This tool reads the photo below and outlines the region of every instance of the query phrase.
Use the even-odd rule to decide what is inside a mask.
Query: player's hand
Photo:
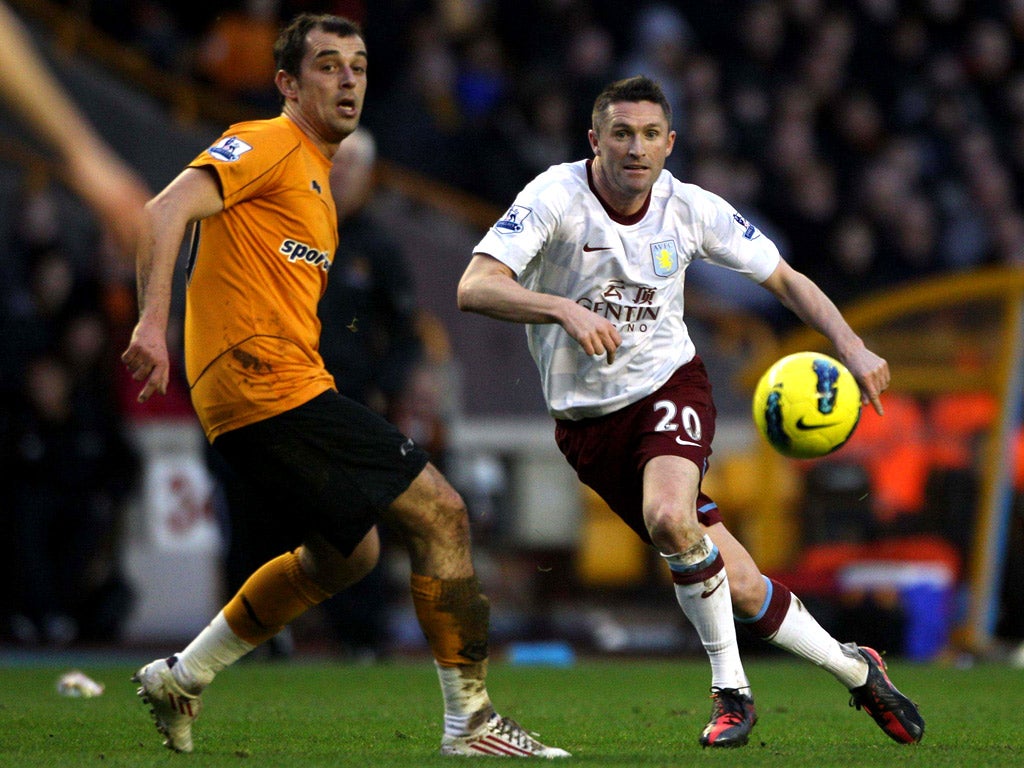
[[[145,383],[137,398],[138,402],[145,403],[155,391],[162,395],[166,394],[169,378],[169,358],[166,341],[166,329],[157,327],[140,319],[139,323],[134,328],[129,346],[120,358],[135,380]]]
[[[614,362],[616,350],[622,343],[621,335],[612,323],[606,319],[568,299],[570,306],[562,323],[563,327],[570,336],[577,341],[587,354],[593,356],[606,355],[609,366]]]
[[[866,348],[862,347],[859,351],[849,356],[844,362],[859,384],[862,395],[862,403],[866,405],[870,403],[879,415],[884,415],[884,410],[880,400],[880,394],[889,387],[891,377],[887,361]]]

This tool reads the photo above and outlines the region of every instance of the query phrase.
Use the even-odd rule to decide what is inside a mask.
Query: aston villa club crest
[[[679,268],[679,260],[675,242],[671,240],[655,243],[650,246],[655,274],[661,277],[668,277],[674,274]]]

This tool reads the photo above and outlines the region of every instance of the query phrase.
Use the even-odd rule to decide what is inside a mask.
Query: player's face
[[[318,29],[312,29],[306,37],[306,51],[303,58],[299,77],[293,77],[283,72],[278,72],[278,84],[285,96],[285,111],[313,138],[329,145],[335,145],[354,131],[358,125],[365,96],[367,80],[367,55],[364,41],[358,36],[343,37]]]
[[[662,107],[654,102],[613,102],[608,108],[597,132],[590,130],[589,137],[595,155],[594,170],[595,181],[599,190],[612,206],[629,208],[642,203],[661,172],[674,144],[675,132],[669,130],[669,126]],[[623,210],[624,214],[633,210]]]

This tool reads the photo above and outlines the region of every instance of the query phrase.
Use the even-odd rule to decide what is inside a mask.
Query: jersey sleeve
[[[775,243],[735,210],[727,201],[711,192],[701,190],[698,208],[703,227],[703,258],[709,262],[743,274],[759,283],[767,279],[775,269],[782,257]]]
[[[558,222],[558,202],[561,198],[558,185],[553,184],[548,178],[550,171],[532,180],[519,194],[514,202],[504,214],[487,232],[479,243],[474,247],[473,252],[486,254],[498,260],[520,275],[544,249]]]
[[[288,130],[249,123],[240,123],[232,126],[213,144],[191,162],[188,167],[207,167],[218,175],[225,209],[242,201],[260,196],[275,182],[283,159],[298,148],[298,142]]]

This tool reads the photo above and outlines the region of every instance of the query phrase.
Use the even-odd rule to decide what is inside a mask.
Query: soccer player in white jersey
[[[880,655],[872,649],[835,640],[784,585],[762,575],[748,551],[726,530],[716,504],[700,490],[715,430],[715,411],[707,376],[684,323],[684,273],[695,258],[739,272],[762,285],[807,324],[827,337],[861,386],[864,398],[881,414],[880,396],[891,378],[886,361],[868,349],[817,285],[785,263],[774,244],[719,196],[676,179],[663,167],[675,140],[669,104],[658,84],[637,76],[610,84],[595,100],[589,137],[593,158],[551,167],[530,182],[477,246],[457,289],[460,309],[526,325],[529,348],[537,364],[549,411],[556,420],[556,442],[576,471],[642,539],[658,549],[672,574],[677,601],[700,637],[711,664],[712,717],[699,738],[704,747],[733,747],[745,744],[758,716],[738,649],[734,619],[764,639],[826,669],[851,691],[851,704],[867,711],[888,736],[900,743],[920,742],[925,726],[916,706],[890,682]]]

